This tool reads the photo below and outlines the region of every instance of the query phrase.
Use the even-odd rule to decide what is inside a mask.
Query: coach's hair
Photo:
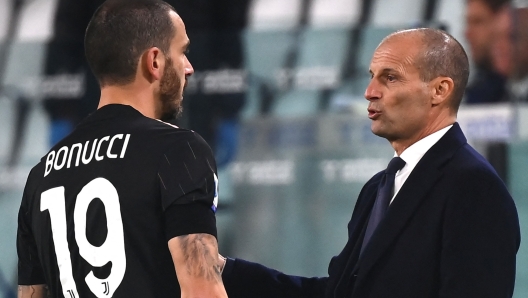
[[[398,31],[385,38],[382,43],[394,36],[413,34],[420,34],[422,45],[422,49],[415,58],[415,67],[419,70],[419,74],[422,81],[428,82],[438,77],[448,77],[452,79],[454,83],[454,89],[451,98],[452,109],[457,112],[463,97],[468,80],[469,74],[469,62],[468,57],[462,46],[454,37],[442,30],[430,28],[413,29]]]
[[[101,86],[110,85],[125,85],[134,81],[140,56],[149,48],[158,47],[164,54],[168,55],[171,41],[177,32],[168,12],[175,10],[171,5],[159,0],[106,0],[95,12],[86,30],[85,39],[85,54],[89,65]]]

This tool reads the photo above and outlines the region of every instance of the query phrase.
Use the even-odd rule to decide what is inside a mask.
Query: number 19
[[[120,209],[119,197],[116,189],[111,182],[104,178],[96,178],[84,186],[77,197],[74,212],[75,239],[79,248],[80,255],[91,265],[95,267],[101,267],[112,261],[112,267],[110,275],[103,279],[96,278],[91,270],[84,280],[89,288],[98,298],[111,297],[122,281],[126,268],[126,260],[122,219]],[[61,186],[50,189],[41,194],[41,211],[49,210],[52,232],[62,288],[64,297],[79,298],[75,281],[73,277],[70,251],[68,246],[65,201],[65,188]],[[105,242],[99,247],[90,244],[86,236],[86,219],[88,206],[95,198],[99,198],[105,206],[108,233]]]

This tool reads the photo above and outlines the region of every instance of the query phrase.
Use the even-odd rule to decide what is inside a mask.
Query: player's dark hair
[[[106,0],[95,12],[87,28],[85,36],[85,54],[89,65],[101,86],[110,85],[123,85],[133,82],[137,69],[139,58],[148,48],[157,47],[168,56],[171,40],[175,35],[176,30],[168,12],[175,10],[171,5],[159,0]]]
[[[481,2],[489,8],[489,9],[495,13],[497,13],[501,8],[507,4],[511,4],[512,1],[510,0],[467,0],[467,3],[474,1],[478,1]]]

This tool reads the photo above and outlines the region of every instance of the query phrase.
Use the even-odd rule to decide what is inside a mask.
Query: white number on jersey
[[[95,278],[92,270],[85,278],[85,282],[93,293],[99,298],[112,297],[124,277],[126,266],[126,260],[123,227],[118,194],[116,188],[105,178],[96,178],[83,187],[77,197],[74,212],[75,239],[79,248],[80,255],[91,265],[95,267],[101,267],[112,261],[112,267],[110,275],[104,279]],[[41,193],[41,211],[49,210],[53,238],[63,293],[64,297],[79,298],[75,282],[73,278],[71,259],[68,246],[64,187],[56,187]],[[104,205],[106,213],[108,234],[104,243],[98,247],[88,242],[86,235],[86,218],[89,205],[95,198],[99,198]]]

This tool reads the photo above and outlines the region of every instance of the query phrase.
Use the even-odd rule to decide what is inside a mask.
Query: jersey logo
[[[103,294],[108,295],[110,292],[109,283],[110,282],[106,281],[101,284],[103,284],[105,288]]]
[[[67,290],[67,294],[68,292],[70,296],[70,298],[76,298],[75,294],[73,290]]]
[[[218,203],[218,197],[219,199],[218,190],[218,186],[219,186],[217,174],[213,173],[214,177],[215,189],[214,195],[213,204],[211,207],[211,208],[216,214]]]

